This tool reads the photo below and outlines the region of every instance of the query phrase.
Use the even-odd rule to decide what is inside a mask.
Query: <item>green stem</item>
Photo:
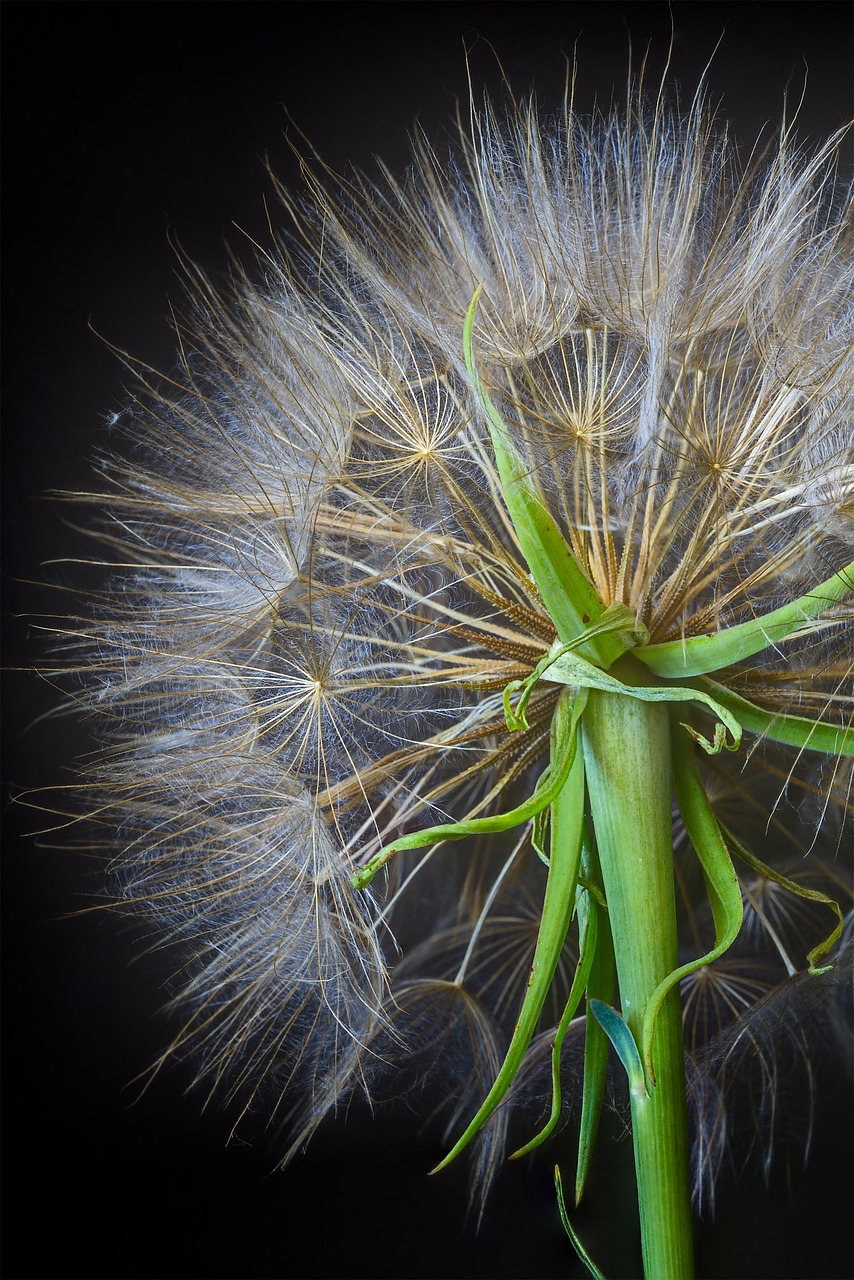
[[[584,751],[591,810],[613,938],[622,1012],[637,1046],[641,1045],[645,1011],[657,987],[678,965],[672,845],[672,796],[669,717],[666,706],[591,689],[583,721]],[[694,1273],[681,1011],[678,987],[666,996],[658,1016],[653,1052],[655,1080],[631,1089],[632,1126],[645,1275],[651,1280],[683,1280]],[[616,665],[620,679],[633,682],[645,679],[643,668],[628,654]]]

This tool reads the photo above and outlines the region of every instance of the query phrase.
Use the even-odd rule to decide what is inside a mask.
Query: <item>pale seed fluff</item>
[[[531,479],[604,603],[624,602],[658,642],[718,631],[786,603],[850,562],[854,537],[850,211],[834,173],[835,142],[807,155],[785,129],[775,144],[744,159],[698,97],[686,113],[636,93],[626,112],[581,119],[571,103],[547,119],[533,102],[473,109],[448,159],[417,137],[412,168],[403,178],[313,177],[304,203],[283,195],[290,229],[251,279],[239,272],[221,289],[193,269],[177,367],[168,378],[146,377],[114,429],[115,451],[103,460],[105,588],[66,629],[69,660],[105,747],[88,780],[89,836],[109,850],[117,903],[136,913],[176,957],[172,1001],[177,1030],[168,1052],[191,1057],[203,1084],[286,1125],[290,1155],[328,1111],[353,1094],[455,1099],[449,1130],[470,1119],[500,1067],[528,979],[546,873],[527,824],[501,835],[398,854],[367,891],[353,888],[352,875],[395,837],[429,825],[505,811],[528,795],[545,761],[557,685],[538,684],[528,706],[529,729],[507,734],[501,690],[529,674],[557,634],[519,548],[501,488],[484,412],[466,371],[461,334],[472,297],[482,286],[472,341],[483,382]],[[822,900],[793,897],[744,865],[745,930],[733,951],[686,982],[683,994],[698,1194],[706,1199],[730,1147],[739,1080],[746,1078],[763,1158],[770,1158],[785,1075],[799,1066],[809,1086],[844,1016],[843,952],[820,981],[805,973],[807,954],[833,927]],[[703,767],[716,812],[762,862],[849,908],[851,768],[747,735],[739,757]],[[851,599],[811,633],[733,668],[731,685],[762,707],[852,723]],[[543,1021],[512,1091],[475,1143],[474,1184],[484,1191],[526,1107],[536,1117],[549,1092],[549,1046],[573,971],[572,932]],[[697,874],[686,865],[680,877],[686,956],[715,935]],[[573,1101],[583,1018],[564,1041],[565,1101]],[[685,841],[674,824],[676,867]]]

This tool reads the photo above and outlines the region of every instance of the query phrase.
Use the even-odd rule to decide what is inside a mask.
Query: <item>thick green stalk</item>
[[[672,845],[672,793],[669,714],[665,705],[591,689],[583,721],[584,752],[591,810],[613,938],[623,1018],[640,1048],[645,1010],[655,989],[678,965]],[[631,1089],[631,1113],[645,1275],[651,1280],[684,1280],[694,1274],[681,1009],[678,987],[664,1001],[657,1020],[653,1048],[654,1079]],[[615,667],[621,680],[643,679],[643,670],[628,654]],[[687,738],[677,749],[692,750]]]

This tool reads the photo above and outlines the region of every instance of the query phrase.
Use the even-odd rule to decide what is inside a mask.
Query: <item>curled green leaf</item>
[[[564,786],[571,770],[577,749],[577,739],[574,733],[562,740],[562,754],[554,756],[541,776],[531,797],[520,805],[502,814],[454,823],[438,824],[398,838],[387,845],[352,876],[351,883],[355,889],[364,889],[395,853],[402,851],[478,835],[496,833],[510,829],[534,818],[554,802]],[[583,690],[573,703],[574,724],[579,719],[586,701],[586,695]],[[537,833],[541,840],[541,829]]]
[[[801,899],[822,904],[834,913],[837,919],[837,924],[830,934],[818,945],[807,954],[808,971],[815,975],[826,971],[831,966],[820,966],[818,962],[828,955],[840,937],[844,926],[844,918],[839,903],[819,890],[810,889],[789,879],[754,856],[726,827],[721,827],[726,842],[740,860],[744,862],[760,875],[790,892]]]
[[[840,757],[854,757],[854,725],[835,725],[825,721],[764,709],[728,689],[723,685],[705,677],[701,682],[703,689],[720,705],[725,707],[736,716],[745,730],[781,743]]]
[[[546,674],[552,665],[564,655],[579,649],[592,640],[602,635],[619,634],[627,649],[641,642],[648,633],[636,620],[628,607],[621,603],[609,605],[597,621],[584,629],[572,640],[566,643],[557,642],[537,664],[529,676],[522,680],[514,680],[507,685],[503,694],[503,701],[506,725],[510,732],[530,728],[526,715],[528,702],[537,683],[543,678],[550,679]],[[521,694],[514,709],[512,703],[512,698],[515,693]]]
[[[576,643],[557,645],[538,664],[527,680],[511,682],[504,691],[505,716],[509,727],[512,719],[515,727],[527,727],[525,709],[536,682],[541,679],[557,683],[614,694],[619,694],[645,702],[696,702],[711,710],[718,721],[711,741],[686,722],[683,726],[707,754],[716,754],[723,749],[736,750],[741,743],[742,727],[736,715],[704,690],[688,686],[641,686],[625,683],[609,673],[601,670],[574,651]],[[510,702],[512,694],[522,690],[515,712]]]

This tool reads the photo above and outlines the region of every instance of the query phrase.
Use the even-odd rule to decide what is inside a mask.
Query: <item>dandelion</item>
[[[253,282],[239,271],[219,290],[194,269],[177,370],[165,380],[138,369],[139,395],[116,424],[128,445],[101,461],[109,493],[102,537],[114,566],[95,608],[65,630],[105,750],[90,774],[91,822],[102,825],[123,906],[138,913],[179,956],[172,1003],[181,1027],[166,1054],[191,1055],[201,1083],[286,1125],[292,1156],[325,1114],[355,1094],[452,1099],[443,1167],[469,1146],[478,1203],[520,1130],[517,1157],[551,1135],[572,1097],[579,1125],[574,1202],[585,1187],[604,1098],[625,1091],[634,1145],[645,1274],[654,1278],[692,1274],[691,1193],[707,1207],[728,1152],[739,1081],[756,1097],[754,1142],[767,1164],[774,1146],[780,1074],[796,1061],[813,1096],[813,1022],[833,1041],[842,1016],[854,719],[851,644],[854,526],[850,236],[833,164],[837,139],[807,156],[785,128],[772,155],[743,161],[699,94],[685,114],[636,90],[626,113],[580,119],[570,98],[550,121],[530,102],[473,108],[449,160],[418,135],[405,179],[311,178],[306,201],[282,194],[292,227]],[[562,1191],[560,1212],[582,1257]]]

